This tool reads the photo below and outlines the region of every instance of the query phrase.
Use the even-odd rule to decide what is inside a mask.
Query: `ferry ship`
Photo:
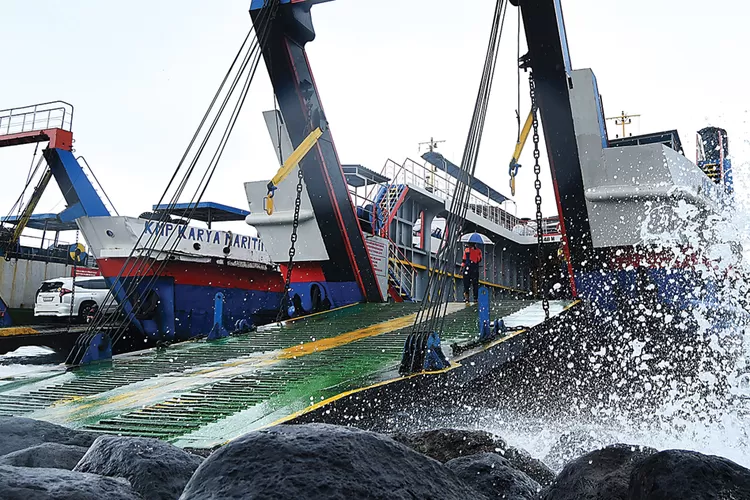
[[[222,304],[222,326],[233,328],[244,320],[247,326],[268,323],[277,317],[283,293],[282,277],[258,238],[219,230],[196,227],[184,223],[160,222],[142,218],[109,216],[105,217],[83,217],[78,219],[79,227],[97,260],[98,266],[121,304],[126,304],[125,311],[132,316],[131,321],[141,332],[164,341],[183,340],[210,333],[215,324],[214,309],[218,293]],[[201,203],[193,215],[212,210],[216,213],[232,213],[233,209],[214,203]],[[190,207],[176,205],[172,212],[188,212]],[[153,242],[148,246],[144,243],[150,236]]]

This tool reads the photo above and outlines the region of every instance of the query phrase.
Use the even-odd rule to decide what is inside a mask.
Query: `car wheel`
[[[79,308],[78,320],[82,323],[86,323],[89,316],[94,312],[96,307],[97,307],[96,302],[88,301],[81,304]]]

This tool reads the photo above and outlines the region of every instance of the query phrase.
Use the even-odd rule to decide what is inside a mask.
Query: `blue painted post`
[[[102,332],[92,335],[79,364],[82,366],[104,361],[111,361],[112,357],[112,344],[110,336],[106,333],[100,333]]]
[[[214,317],[213,326],[208,336],[208,340],[215,340],[229,336],[229,332],[223,327],[223,315],[224,295],[221,291],[215,294],[214,313]]]
[[[12,325],[12,320],[8,310],[7,305],[0,296],[0,327],[8,327]]]
[[[480,338],[480,340],[484,340],[491,335],[490,320],[490,303],[488,290],[486,286],[482,286],[479,288],[478,307],[478,323]]]

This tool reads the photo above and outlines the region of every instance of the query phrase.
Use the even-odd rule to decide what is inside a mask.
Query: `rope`
[[[191,151],[202,134],[203,138],[189,163],[170,200],[168,206],[154,222],[161,224],[171,221],[170,214],[184,190],[218,124],[244,76],[244,81],[223,133],[189,203],[190,208],[182,216],[191,219],[213,176],[246,98],[262,54],[261,47],[268,36],[270,23],[279,2],[274,2],[262,8],[258,23],[259,29],[251,29],[246,36],[193,136],[158,203],[162,205]],[[134,299],[136,304],[152,290],[180,240],[178,230],[165,238],[161,247],[157,249],[160,231],[153,231],[146,239],[145,245],[140,246],[145,233],[140,235],[119,273],[107,297],[123,295],[122,300],[118,297],[118,312],[124,311],[124,305]],[[87,334],[95,333],[110,322],[100,310],[87,330]],[[128,328],[129,322],[127,315],[116,326],[112,337],[115,344]],[[216,105],[233,73],[235,74],[217,110]],[[209,118],[215,111],[215,116],[207,130],[204,128]],[[123,282],[123,275],[132,276],[126,287]],[[160,261],[152,257],[155,252],[165,257]]]
[[[446,220],[446,230],[443,237],[444,242],[437,254],[434,270],[430,275],[423,299],[412,329],[412,333],[429,332],[442,332],[450,296],[451,285],[454,284],[453,272],[455,268],[460,244],[459,239],[465,220],[471,188],[470,181],[475,172],[497,59],[500,39],[502,34],[507,6],[506,0],[497,0],[494,13],[491,33],[488,45],[481,79],[471,123],[453,196]]]

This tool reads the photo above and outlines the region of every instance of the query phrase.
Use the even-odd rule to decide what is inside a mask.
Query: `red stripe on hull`
[[[161,272],[162,276],[173,277],[176,284],[184,285],[207,286],[222,288],[233,288],[246,290],[276,292],[283,292],[283,282],[281,274],[277,272],[257,269],[191,262],[177,261],[169,261]],[[97,260],[100,269],[105,277],[116,278],[120,273],[126,260],[125,258],[106,258]],[[123,276],[144,275],[144,273],[137,273],[131,264]],[[154,271],[160,267],[161,263],[157,261],[145,275],[152,275]],[[141,269],[149,268],[151,261]]]
[[[291,283],[302,282],[324,282],[326,281],[320,262],[302,262],[293,264],[292,274]],[[287,271],[287,265],[280,265],[282,275],[285,279]]]

